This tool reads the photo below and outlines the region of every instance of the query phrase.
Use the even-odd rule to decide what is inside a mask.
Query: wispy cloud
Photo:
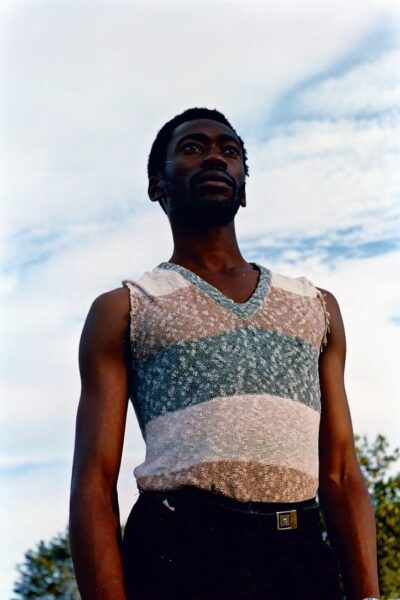
[[[346,117],[366,119],[391,110],[399,111],[400,101],[400,85],[397,76],[400,64],[400,52],[398,48],[398,23],[387,17],[378,20],[354,45],[337,58],[325,69],[299,82],[280,96],[272,107],[269,118],[270,122],[277,124],[289,123],[299,119],[314,120],[325,118],[330,121]]]
[[[10,478],[19,477],[25,477],[38,471],[53,469],[58,469],[61,467],[65,467],[65,460],[47,460],[41,461],[32,459],[24,461],[19,456],[16,460],[12,460],[8,457],[0,466],[0,480],[3,480],[3,485],[9,483]]]
[[[292,264],[302,263],[311,258],[316,258],[325,263],[330,267],[337,266],[338,261],[353,259],[364,259],[389,253],[400,249],[400,238],[398,234],[399,220],[394,223],[389,221],[383,235],[378,236],[374,239],[370,237],[370,233],[361,225],[355,225],[350,227],[326,230],[318,234],[306,236],[296,233],[292,235],[272,235],[264,239],[260,237],[251,238],[243,241],[243,246],[246,250],[247,256],[260,261],[270,263],[278,262]]]

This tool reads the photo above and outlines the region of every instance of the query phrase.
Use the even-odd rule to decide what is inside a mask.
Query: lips
[[[203,183],[218,183],[216,184],[222,183],[231,187],[233,187],[233,183],[230,177],[220,172],[212,171],[208,171],[200,174],[196,179],[196,183],[200,184]]]

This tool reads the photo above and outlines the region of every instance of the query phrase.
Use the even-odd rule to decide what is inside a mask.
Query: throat
[[[252,265],[254,268],[237,269],[224,273],[198,272],[197,275],[218,290],[222,294],[236,303],[242,304],[249,301],[258,287],[260,276],[260,272],[256,265]]]

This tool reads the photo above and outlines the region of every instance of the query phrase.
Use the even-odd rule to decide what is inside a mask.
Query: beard
[[[189,189],[183,189],[176,185],[171,181],[166,181],[167,186],[168,204],[168,217],[174,222],[178,223],[186,228],[200,230],[216,227],[222,227],[227,225],[233,221],[241,205],[241,200],[244,190],[245,184],[238,186],[233,180],[230,192],[230,197],[215,198],[223,192],[209,192],[199,189],[193,180],[190,184]]]

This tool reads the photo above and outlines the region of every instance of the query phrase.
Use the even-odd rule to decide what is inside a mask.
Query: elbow
[[[71,542],[75,547],[75,540],[81,540],[82,531],[86,531],[99,526],[99,523],[112,523],[114,527],[119,525],[119,509],[118,498],[116,488],[107,493],[101,486],[78,484],[71,486],[68,524]]]
[[[354,498],[360,494],[368,494],[368,493],[365,481],[358,463],[350,465],[350,467],[344,466],[337,471],[325,473],[320,473],[319,482],[319,489],[318,493],[321,499],[325,502],[342,495],[351,494]]]
[[[118,500],[116,484],[112,483],[106,478],[99,476],[95,473],[83,475],[79,473],[75,472],[72,477],[70,495],[70,524],[81,514],[94,514],[99,509],[103,509],[111,508],[114,512],[118,505]]]

